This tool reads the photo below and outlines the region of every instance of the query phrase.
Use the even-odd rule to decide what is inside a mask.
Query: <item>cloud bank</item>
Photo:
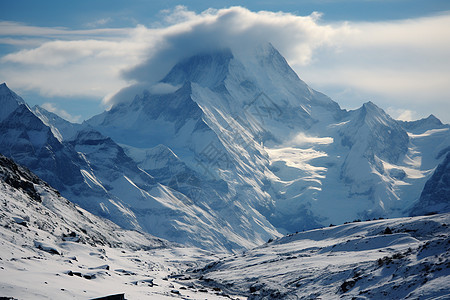
[[[66,120],[72,122],[72,123],[76,123],[80,122],[81,116],[79,115],[74,116],[69,113],[66,111],[57,107],[54,103],[45,102],[40,106],[50,112],[54,113],[60,116]]]
[[[149,52],[146,61],[124,72],[125,78],[142,82],[151,82],[162,78],[174,64],[182,59],[198,53],[207,52],[225,48],[230,48],[234,51],[244,52],[264,43],[270,42],[290,58],[291,63],[303,65],[311,62],[314,50],[322,46],[332,43],[333,37],[339,34],[345,34],[348,28],[344,25],[334,28],[327,25],[322,25],[317,22],[320,16],[317,12],[305,17],[299,16],[288,13],[263,11],[259,12],[253,12],[241,7],[234,7],[226,9],[216,10],[211,9],[198,14],[189,11],[184,7],[180,6],[169,12],[165,18],[167,27],[161,30],[157,45]]]
[[[424,112],[423,108],[449,112],[450,78],[450,36],[445,28],[450,28],[450,14],[406,20],[373,23],[355,22],[326,23],[318,12],[305,17],[290,13],[261,11],[257,13],[241,7],[207,10],[201,13],[194,13],[181,5],[171,10],[163,11],[161,22],[150,27],[140,25],[134,28],[75,30],[64,28],[39,28],[11,22],[0,22],[0,43],[14,45],[20,49],[0,58],[0,80],[6,81],[14,88],[38,91],[41,95],[90,97],[100,99],[110,105],[135,92],[136,87],[161,90],[168,87],[154,86],[156,82],[164,76],[177,61],[194,54],[226,47],[243,52],[257,44],[271,42],[286,58],[302,79],[316,88],[327,93],[345,107],[358,106],[369,98],[383,107],[390,107],[393,111],[403,108]],[[118,94],[117,92],[128,86],[134,86]],[[408,116],[416,114],[412,110]]]

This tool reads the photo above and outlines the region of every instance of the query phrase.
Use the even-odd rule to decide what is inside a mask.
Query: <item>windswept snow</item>
[[[441,133],[445,132],[449,130],[449,128],[442,128],[440,129],[432,129],[428,130],[423,133],[419,134],[408,133],[409,137],[414,138],[421,138],[428,137],[434,134]]]

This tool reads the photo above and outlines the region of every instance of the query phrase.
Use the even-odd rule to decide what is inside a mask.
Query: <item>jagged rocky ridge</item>
[[[17,233],[22,232],[23,241],[22,248],[34,247],[36,243],[41,244],[55,245],[64,241],[72,241],[83,244],[129,249],[150,249],[163,248],[177,245],[144,233],[124,230],[109,220],[101,218],[92,214],[62,197],[58,191],[27,169],[0,154],[0,185],[1,189],[0,198],[2,202],[1,211],[2,226]],[[14,223],[22,225],[24,230],[13,230],[19,228]],[[53,250],[60,253],[56,245]]]

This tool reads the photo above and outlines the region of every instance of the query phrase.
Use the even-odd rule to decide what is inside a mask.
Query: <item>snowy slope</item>
[[[0,111],[0,122],[4,120],[5,118],[22,104],[26,104],[25,103],[21,97],[20,97],[12,91],[7,87],[6,83],[2,83],[1,85],[0,83],[0,103],[2,103],[2,108]]]
[[[27,169],[16,164],[11,160],[0,154],[0,178],[2,186],[1,196],[3,201],[2,212],[2,220],[9,224],[11,220],[24,227],[22,231],[29,235],[27,228],[34,227],[60,238],[67,234],[66,239],[94,245],[107,245],[115,247],[123,246],[127,248],[134,248],[139,249],[164,247],[172,245],[168,242],[136,231],[126,231],[108,220],[95,216],[64,198],[60,194],[60,193]],[[27,242],[32,243],[32,239]]]
[[[55,114],[44,109],[37,105],[31,109],[34,114],[47,126],[51,128],[52,132],[57,139],[61,142],[64,140],[71,139],[77,132],[84,127],[79,124],[69,122]]]
[[[194,203],[216,217],[220,226],[226,226],[228,232],[241,237],[230,241],[237,246],[245,241],[246,247],[260,243],[278,233],[260,212],[254,208],[256,204],[263,207],[272,205],[269,195],[259,188],[263,183],[262,177],[264,170],[256,170],[253,156],[259,161],[265,159],[257,150],[252,149],[251,157],[233,144],[224,145],[225,136],[212,129],[199,105],[193,99],[193,83],[186,83],[173,94],[163,95],[153,95],[147,92],[137,96],[130,104],[120,104],[108,111],[86,122],[104,134],[110,136],[127,149],[127,154],[134,158],[146,172],[182,193]],[[154,167],[151,162],[153,158],[162,158],[166,154],[172,155],[172,160],[176,166],[163,169]],[[150,158],[142,158],[143,153],[149,153]],[[227,135],[232,136],[231,130]]]
[[[68,201],[46,183],[30,172],[0,155],[0,245],[0,294],[4,297],[12,297],[16,299],[85,299],[115,294],[125,293],[126,299],[171,299],[176,298],[205,299],[224,299],[212,289],[197,285],[189,286],[170,277],[174,272],[181,273],[186,269],[202,265],[214,259],[213,254],[194,248],[185,248],[150,235],[122,229],[109,221],[95,216]]]
[[[359,222],[298,233],[281,238],[239,255],[224,258],[192,273],[195,278],[213,287],[219,287],[225,291],[249,296],[249,299],[410,299],[448,299],[450,295],[450,248],[449,231],[450,213],[433,216]]]
[[[173,241],[205,248],[226,251],[242,247],[251,247],[257,244],[260,240],[249,235],[243,230],[239,231],[230,225],[233,215],[229,214],[227,220],[218,212],[210,209],[208,203],[197,203],[195,195],[189,197],[173,189],[172,181],[161,178],[157,181],[145,171],[137,167],[136,163],[126,155],[122,148],[113,141],[92,129],[85,129],[78,132],[74,139],[67,142],[78,152],[82,154],[91,167],[96,179],[92,181],[97,188],[107,190],[108,194],[113,195],[129,208],[136,220],[136,226],[147,232]],[[216,195],[216,191],[206,188],[198,187],[198,193],[202,193],[209,200],[208,193]],[[120,223],[120,216],[112,216],[112,220]],[[243,214],[235,214],[237,219],[241,218]],[[159,164],[160,159],[154,163]],[[222,224],[218,228],[216,224]]]

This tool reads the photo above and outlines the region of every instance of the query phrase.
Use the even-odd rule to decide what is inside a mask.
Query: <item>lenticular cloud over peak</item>
[[[155,78],[164,76],[166,74],[154,74],[156,68],[164,73],[177,62],[187,57],[200,53],[206,53],[227,48],[245,54],[248,49],[253,49],[258,45],[270,42],[287,55],[295,53],[295,62],[306,64],[311,61],[314,49],[330,42],[330,37],[343,28],[338,29],[317,24],[319,14],[315,13],[309,16],[302,17],[280,12],[276,13],[264,11],[258,12],[252,12],[242,7],[234,7],[218,10],[208,10],[198,14],[188,11],[183,7],[177,7],[172,14],[165,18],[172,21],[181,20],[181,22],[173,24],[163,29],[159,29],[158,47],[150,49],[144,62],[125,71],[124,76],[128,79],[142,81],[155,80]],[[155,29],[149,29],[150,33]]]
[[[234,7],[217,10],[209,9],[199,14],[189,11],[184,6],[178,6],[172,11],[166,11],[167,27],[158,29],[147,29],[147,34],[159,42],[148,48],[144,61],[125,69],[122,73],[123,78],[131,82],[150,87],[165,76],[176,63],[190,56],[229,49],[235,54],[242,56],[251,55],[258,46],[269,43],[273,44],[294,63],[301,64],[309,64],[313,58],[314,49],[331,43],[331,37],[339,32],[343,33],[347,30],[345,26],[336,27],[320,25],[318,21],[321,14],[315,13],[308,16],[297,16],[289,13],[264,11],[254,12],[242,7]],[[112,97],[105,102],[111,105],[110,100],[118,100],[118,97]]]

